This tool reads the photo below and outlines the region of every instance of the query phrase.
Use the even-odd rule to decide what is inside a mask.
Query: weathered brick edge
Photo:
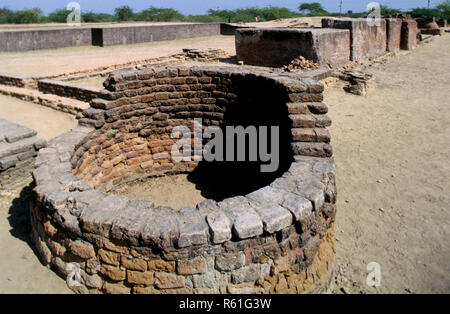
[[[80,101],[89,102],[93,99],[101,96],[101,89],[92,88],[86,87],[81,87],[76,85],[69,82],[62,81],[51,79],[42,79],[37,82],[38,86],[38,90],[44,93],[52,94],[64,97],[72,98]]]
[[[10,86],[23,87],[27,86],[31,80],[31,79],[16,75],[13,75],[4,73],[0,73],[0,84],[6,85]]]
[[[34,160],[37,155],[38,150],[46,146],[46,142],[36,136],[37,132],[24,126],[16,124],[0,118],[0,189],[12,189],[26,184],[31,182],[31,173],[34,168]]]
[[[165,207],[155,207],[152,201],[137,201],[92,189],[91,185],[74,175],[71,160],[79,144],[95,129],[82,125],[50,141],[48,147],[40,150],[34,172],[36,203],[31,212],[32,238],[44,263],[51,266],[64,278],[68,275],[67,263],[77,262],[81,268],[81,287],[74,287],[75,291],[85,293],[99,291],[109,293],[299,293],[324,291],[331,279],[335,263],[333,226],[336,210],[335,162],[329,156],[332,150],[319,150],[321,157],[309,156],[318,152],[309,141],[309,149],[304,150],[300,141],[293,144],[296,160],[287,172],[270,185],[244,196],[230,198],[220,202],[209,200],[199,203],[196,208],[186,207],[178,211]],[[146,80],[154,75],[172,77],[183,74],[216,77],[262,75],[286,90],[292,103],[287,104],[291,115],[303,115],[311,109],[307,103],[298,103],[302,99],[309,99],[308,94],[321,95],[323,87],[314,81],[298,80],[292,76],[282,76],[272,73],[208,67],[186,69],[186,67],[140,71],[135,73],[111,76],[105,85],[111,89],[127,88],[128,81],[135,83],[140,74]],[[297,117],[293,117],[293,129],[309,128],[313,120],[307,119],[306,126]],[[112,91],[109,99],[123,99],[124,91]],[[324,104],[312,110],[326,111]]]

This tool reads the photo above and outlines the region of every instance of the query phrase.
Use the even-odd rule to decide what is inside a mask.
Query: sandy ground
[[[30,189],[25,189],[20,198],[20,190],[10,191],[0,191],[0,294],[7,293],[71,293],[64,280],[42,265],[30,245],[29,234],[30,229],[29,218]],[[76,120],[70,115],[35,104],[19,100],[15,98],[0,95],[0,117],[35,129],[40,137],[47,140],[67,131],[76,125]]]
[[[450,293],[450,180],[450,89],[450,35],[445,35],[407,55],[391,60],[386,64],[370,70],[376,77],[378,86],[365,97],[346,94],[339,85],[326,90],[325,99],[330,108],[330,115],[333,121],[331,132],[337,167],[338,209],[336,226],[338,261],[340,267],[337,290],[356,293],[361,291],[372,293]],[[381,286],[376,289],[366,286],[367,266],[371,262],[378,262],[381,268]]]
[[[96,47],[92,46],[84,47],[74,47],[49,50],[43,50],[23,52],[0,53],[0,72],[8,74],[12,74],[21,75],[27,77],[40,77],[68,73],[91,68],[96,68],[113,64],[117,64],[181,53],[183,48],[196,48],[200,49],[209,48],[217,48],[222,49],[231,55],[235,55],[235,41],[234,36],[213,36],[211,37],[203,37],[171,41],[164,41],[129,45],[125,45],[106,47]]]
[[[188,180],[188,174],[178,174],[169,176],[149,178],[142,182],[135,182],[126,186],[116,189],[112,193],[126,196],[134,200],[152,200],[156,206],[168,206],[177,210],[185,206],[195,207],[197,204],[206,199],[201,193],[201,189],[196,188],[196,185]]]
[[[68,131],[75,126],[77,122],[74,116],[32,103],[24,101],[11,97],[3,95],[0,95],[0,118],[4,118],[12,122],[27,126],[37,131],[40,138],[48,140],[60,134]]]
[[[450,246],[448,241],[450,229],[449,199],[450,115],[448,82],[450,78],[450,35],[445,35],[409,54],[393,58],[383,65],[369,69],[377,78],[377,86],[365,97],[348,94],[342,90],[342,83],[326,88],[325,97],[333,123],[331,130],[337,168],[338,200],[338,212],[336,224],[338,263],[337,276],[333,292],[360,293],[437,293],[450,292]],[[27,241],[27,200],[11,202],[21,191],[0,194],[0,268],[0,292],[41,293],[68,293],[64,281],[40,264]],[[0,117],[30,126],[38,131],[40,136],[48,138],[64,132],[72,126],[73,120],[65,120],[66,115],[12,98],[0,96]],[[36,59],[46,63],[34,66],[36,71],[53,71],[51,58],[55,57],[55,67],[73,67],[63,64],[63,53],[58,50],[44,52]],[[380,288],[370,288],[366,285],[367,265],[370,261],[380,263],[382,279]],[[177,178],[188,196],[196,193],[184,178]],[[84,58],[75,49],[70,48],[67,55],[78,62]],[[186,46],[177,42],[163,47],[161,55],[172,53],[173,46]],[[235,49],[226,36],[222,43],[225,48]],[[114,47],[126,58],[128,47]],[[7,57],[0,53],[0,64],[8,66]],[[159,202],[171,201],[160,194]],[[149,50],[147,45],[141,45],[142,53]],[[159,181],[158,187],[161,191],[166,183]],[[141,197],[136,189],[135,198]],[[84,68],[88,67],[85,63],[78,66]],[[152,53],[159,53],[156,46]]]

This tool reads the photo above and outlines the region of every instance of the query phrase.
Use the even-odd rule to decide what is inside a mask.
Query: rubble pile
[[[305,70],[309,71],[310,70],[314,70],[318,69],[318,64],[310,60],[308,60],[302,56],[296,58],[290,62],[290,64],[283,67],[284,72],[290,72],[296,70]]]

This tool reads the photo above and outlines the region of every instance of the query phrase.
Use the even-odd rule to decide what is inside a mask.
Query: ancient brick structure
[[[104,94],[105,99],[94,99],[77,128],[50,141],[48,147],[40,150],[34,170],[36,205],[32,210],[32,237],[42,260],[65,278],[75,262],[80,268],[80,286],[74,287],[77,292],[136,293],[298,293],[323,291],[331,279],[335,263],[335,244],[333,225],[336,209],[335,170],[327,127],[331,124],[322,95],[323,87],[320,83],[293,75],[231,68],[207,67],[174,67],[135,71],[111,75],[104,85],[110,92]],[[184,207],[179,210],[155,206],[151,200],[137,201],[107,193],[115,185],[150,176],[196,171],[204,165],[198,160],[175,163],[169,152],[174,140],[170,136],[174,126],[191,125],[194,118],[202,118],[204,127],[246,124],[280,126],[280,171],[270,178],[259,177],[255,171],[249,180],[263,183],[252,190],[220,200],[207,199],[195,207]],[[225,179],[211,166],[208,170],[209,184]],[[235,178],[231,185],[246,181],[243,174]],[[192,156],[198,155],[200,151],[192,150]],[[227,171],[233,171],[232,166],[227,165]]]
[[[6,120],[0,119],[0,188],[14,188],[22,185],[31,182],[31,173],[34,167],[34,160],[38,150],[44,146],[46,142],[36,137],[36,131],[20,125],[10,122]]]
[[[277,67],[287,65],[296,58],[302,56],[321,65],[329,65],[334,67],[338,67],[347,64],[350,58],[350,42],[349,31],[345,30],[321,29],[306,28],[300,29],[262,28],[251,28],[249,29],[241,29],[236,31],[236,43],[237,59],[244,62],[246,64],[253,65]]]
[[[386,20],[387,43],[386,47],[386,51],[391,52],[398,52],[400,49],[401,37],[402,23],[402,19],[388,18]]]
[[[87,86],[81,87],[76,85],[70,82],[50,79],[42,79],[37,82],[39,91],[46,93],[75,99],[86,102],[90,102],[91,100],[100,96],[100,89],[85,87]]]
[[[30,85],[32,80],[21,76],[8,74],[0,73],[0,84],[11,86],[22,87],[26,87],[24,86]]]
[[[424,18],[419,18],[415,19],[418,24],[419,29],[421,34],[428,35],[441,35],[443,31],[444,30],[441,30],[437,22],[435,17],[422,17]]]
[[[419,37],[420,33],[417,22],[413,19],[403,19],[402,22],[401,44],[401,49],[404,50],[411,50],[417,47],[419,41]]]
[[[216,36],[221,34],[228,35],[235,35],[226,30],[234,26],[224,26],[220,23],[191,23],[183,24],[160,25],[130,26],[125,27],[121,26],[112,26],[101,28],[81,28],[42,30],[6,31],[0,31],[0,51],[5,52],[26,51],[44,49],[53,49],[66,47],[87,46],[105,46],[131,44],[156,41],[185,39],[206,36]]]
[[[322,28],[329,28],[346,29],[350,30],[351,60],[354,61],[361,61],[380,56],[386,53],[386,21],[382,19],[379,20],[380,26],[373,25],[369,25],[367,19],[363,18],[353,19],[355,18],[326,18],[322,20]]]
[[[440,18],[436,20],[436,24],[437,23],[439,27],[443,28],[447,28],[448,26],[448,24],[447,19]]]

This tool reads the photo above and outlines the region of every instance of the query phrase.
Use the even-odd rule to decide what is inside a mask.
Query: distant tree
[[[226,17],[225,19],[220,16],[208,15],[193,15],[195,16],[189,15],[191,16],[185,16],[184,19],[187,22],[195,22],[204,23],[221,22],[225,22],[227,21]]]
[[[436,9],[440,11],[441,13],[441,17],[445,19],[450,19],[450,0],[447,0],[442,3],[436,6]]]
[[[83,12],[82,14],[82,18],[83,22],[88,23],[90,23],[111,22],[116,20],[115,16],[109,14],[103,13],[94,13],[91,11],[87,11],[89,12]]]
[[[446,0],[434,8],[417,8],[413,9],[409,12],[408,12],[411,16],[415,18],[422,17],[435,17],[439,18],[450,19],[450,0]]]
[[[25,24],[40,23],[43,19],[42,12],[40,9],[36,8],[34,9],[29,9],[17,11],[14,12],[12,16],[12,23],[19,24]]]
[[[317,2],[312,2],[314,3],[304,3],[300,4],[298,8],[300,12],[303,12],[308,11],[310,15],[322,15],[328,12],[323,8],[321,4]]]
[[[220,17],[222,21],[228,22],[228,18],[233,22],[253,22],[255,17],[259,17],[261,21],[265,21],[274,20],[282,18],[290,18],[298,16],[298,14],[286,8],[276,7],[269,6],[271,7],[257,8],[249,8],[232,10],[208,10],[208,16]]]
[[[141,21],[156,21],[160,22],[179,21],[183,21],[184,17],[181,13],[176,10],[169,8],[162,8],[150,7],[150,8],[142,11],[137,14],[137,19]]]
[[[64,9],[57,9],[48,15],[47,20],[50,22],[60,23],[64,23],[67,22],[67,17],[71,12],[71,11]]]
[[[390,8],[387,6],[383,5],[382,4],[380,8],[381,10],[381,15],[384,16],[388,16],[402,13],[402,11],[397,9]]]
[[[13,11],[12,11],[5,7],[1,8],[0,9],[0,24],[12,23],[12,21]]]
[[[134,16],[134,13],[131,7],[127,6],[121,6],[123,7],[116,8],[115,11],[115,15],[118,21],[128,21],[133,20]]]

